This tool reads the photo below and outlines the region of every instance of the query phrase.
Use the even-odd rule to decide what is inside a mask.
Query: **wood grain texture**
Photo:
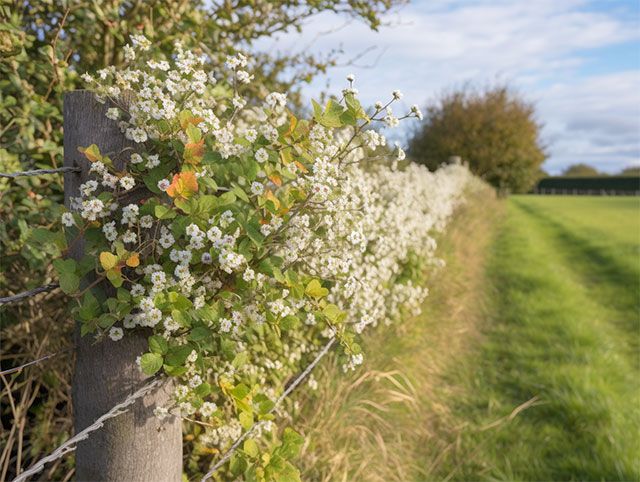
[[[179,482],[182,474],[182,433],[180,417],[170,417],[160,422],[152,413],[157,405],[166,405],[173,388],[168,381],[159,389],[134,404],[128,412],[107,422],[103,428],[79,444],[76,453],[76,480],[81,481],[148,482]],[[74,426],[77,433],[144,384],[145,377],[135,363],[136,357],[146,351],[149,333],[142,330],[128,333],[121,341],[114,342],[109,339],[96,343],[91,335],[80,337],[78,323],[75,335],[77,350],[72,392],[74,408]],[[78,196],[80,184],[88,179],[89,162],[76,148],[97,144],[103,154],[108,154],[118,167],[124,166],[134,147],[119,130],[116,122],[105,117],[107,105],[98,103],[89,91],[75,91],[66,94],[64,101],[64,166],[81,167],[81,172],[65,172],[65,205],[69,207],[71,198]],[[81,241],[75,244],[70,255],[78,260],[84,248]]]

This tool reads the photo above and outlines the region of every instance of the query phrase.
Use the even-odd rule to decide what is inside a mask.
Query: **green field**
[[[461,480],[480,479],[538,480],[638,480],[640,476],[640,366],[638,357],[640,294],[640,204],[637,198],[570,197],[539,197],[524,196],[510,198],[506,217],[490,253],[488,275],[491,289],[488,316],[484,324],[484,340],[452,377],[465,388],[454,409],[457,418],[471,424],[460,436],[458,453],[442,465],[440,473]]]
[[[342,376],[337,365],[325,364],[319,374],[325,389],[310,401],[301,421],[310,444],[302,461],[306,480],[424,481],[437,480],[600,480],[635,481],[640,480],[640,310],[640,198],[514,196],[501,203],[480,192],[459,214],[440,243],[440,253],[447,261],[447,268],[431,281],[431,293],[420,316],[365,340],[367,357],[365,368],[350,378]]]

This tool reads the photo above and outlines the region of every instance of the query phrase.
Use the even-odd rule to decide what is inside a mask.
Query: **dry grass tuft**
[[[71,381],[73,367],[72,342],[73,323],[68,317],[66,302],[60,294],[52,293],[38,296],[16,306],[0,307],[2,329],[0,333],[0,370],[8,370],[50,354],[64,351],[60,355],[14,373],[0,376],[0,480],[11,480],[34,462],[54,449],[70,436],[72,429]],[[48,466],[40,476],[42,480],[69,480],[73,475],[73,457],[65,457]]]

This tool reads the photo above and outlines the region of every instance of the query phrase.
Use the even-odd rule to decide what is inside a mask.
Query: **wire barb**
[[[25,171],[20,171],[12,173],[0,173],[0,178],[14,178],[30,176],[36,176],[68,172],[79,172],[82,170],[77,167],[59,167],[61,168],[45,169],[40,169]]]
[[[52,283],[40,287],[10,296],[4,297],[0,297],[0,306],[10,303],[16,302],[21,300],[35,295],[40,293],[52,291],[60,286],[56,283]]]
[[[327,353],[336,340],[334,336],[325,345],[315,358],[305,369],[285,390],[276,401],[271,409],[268,413],[271,414],[288,395],[295,390],[300,383],[304,380],[319,362]],[[244,440],[256,430],[264,422],[260,421],[255,423],[243,434],[238,438],[222,457],[201,480],[201,482],[206,482],[233,454]]]
[[[98,418],[94,423],[75,435],[60,446],[49,455],[41,459],[27,470],[18,475],[12,482],[24,482],[31,476],[41,471],[46,464],[60,458],[66,454],[75,450],[79,442],[88,438],[90,433],[101,428],[108,419],[114,418],[128,411],[128,407],[133,404],[136,400],[143,397],[162,382],[162,378],[156,378],[151,381],[129,396],[122,402],[116,405],[110,410]]]

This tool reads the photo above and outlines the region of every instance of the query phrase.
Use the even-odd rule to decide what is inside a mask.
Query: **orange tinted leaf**
[[[99,161],[102,160],[102,156],[98,147],[96,144],[92,144],[86,148],[78,147],[78,151],[84,154],[87,159],[91,162]]]
[[[279,187],[282,185],[282,179],[277,174],[273,174],[269,176],[269,178],[273,183]]]
[[[266,200],[271,201],[275,206],[277,210],[280,206],[280,202],[279,199],[275,196],[271,190],[266,190],[263,196]]]
[[[285,135],[290,135],[294,132],[298,122],[297,118],[289,111],[288,113],[289,115],[289,127]]]
[[[193,115],[190,111],[186,110],[179,113],[179,119],[182,130],[186,130],[186,129],[190,124],[194,125],[198,124],[204,120],[202,117],[197,117]]]
[[[190,143],[186,144],[183,156],[186,163],[190,164],[195,165],[200,163],[204,155],[204,139],[202,139],[195,143]]]
[[[307,173],[308,171],[308,170],[303,164],[298,161],[295,161],[295,164],[298,168],[300,170],[304,173]]]
[[[198,191],[198,185],[195,173],[188,171],[177,174],[174,175],[172,182],[165,192],[173,198],[186,200]]]
[[[199,449],[202,453],[212,454],[214,455],[219,453],[219,450],[215,448],[204,446],[200,446]]]
[[[130,267],[136,267],[140,264],[139,255],[138,253],[132,253],[128,258],[126,261],[126,265]]]

